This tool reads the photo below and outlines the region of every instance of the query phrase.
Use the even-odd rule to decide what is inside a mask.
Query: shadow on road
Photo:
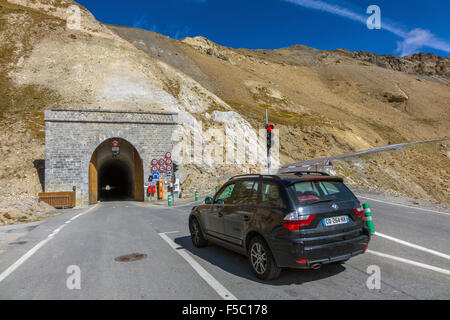
[[[334,276],[347,269],[344,266],[335,264],[325,265],[319,270],[306,270],[284,269],[279,278],[268,282],[263,281],[257,278],[251,271],[248,265],[247,258],[239,254],[216,245],[212,244],[205,248],[200,249],[193,246],[191,239],[189,236],[174,238],[174,242],[181,246],[195,256],[200,258],[218,267],[227,272],[249,280],[270,285],[281,285],[300,284],[314,281]]]

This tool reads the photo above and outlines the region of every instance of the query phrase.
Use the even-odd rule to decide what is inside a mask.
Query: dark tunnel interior
[[[123,162],[119,160],[111,160],[102,165],[98,174],[98,192],[100,201],[124,201],[133,199],[133,188],[134,184],[133,181],[132,168],[131,168]]]

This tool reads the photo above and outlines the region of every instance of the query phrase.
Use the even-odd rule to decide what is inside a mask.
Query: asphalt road
[[[178,204],[174,209],[163,205],[151,205],[128,202],[101,203],[89,209],[69,211],[39,224],[9,228],[0,228],[0,299],[184,299],[193,300],[234,298],[239,299],[413,299],[450,299],[450,215],[375,201],[360,199],[371,204],[377,233],[372,239],[367,253],[353,258],[342,266],[328,265],[319,270],[284,270],[278,280],[266,283],[255,278],[247,266],[246,258],[213,245],[203,249],[193,248],[188,232],[187,219],[192,203]],[[367,288],[368,267],[376,265],[381,272],[381,289],[371,289]],[[74,275],[67,273],[69,266],[78,266],[80,273],[80,289],[68,289],[67,280]],[[117,262],[116,257],[133,253],[147,254],[144,259],[132,262]]]

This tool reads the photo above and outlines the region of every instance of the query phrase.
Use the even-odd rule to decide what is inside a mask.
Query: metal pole
[[[270,148],[267,148],[267,152],[268,166],[268,173],[270,176],[271,172],[271,155]],[[268,109],[266,108],[266,139],[268,134],[267,129],[269,125],[268,113]]]
[[[174,188],[176,180],[176,177],[174,172],[172,172],[172,185],[171,192],[173,205],[175,205],[175,203],[174,198],[175,200],[174,193]]]

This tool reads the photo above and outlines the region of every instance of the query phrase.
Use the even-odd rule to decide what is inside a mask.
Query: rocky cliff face
[[[426,80],[435,81],[446,83],[450,83],[450,58],[437,56],[432,53],[425,54],[423,53],[415,54],[411,56],[403,57],[399,57],[392,55],[378,55],[368,52],[359,51],[357,52],[346,52],[346,54],[356,59],[374,64],[380,67],[419,76]]]

